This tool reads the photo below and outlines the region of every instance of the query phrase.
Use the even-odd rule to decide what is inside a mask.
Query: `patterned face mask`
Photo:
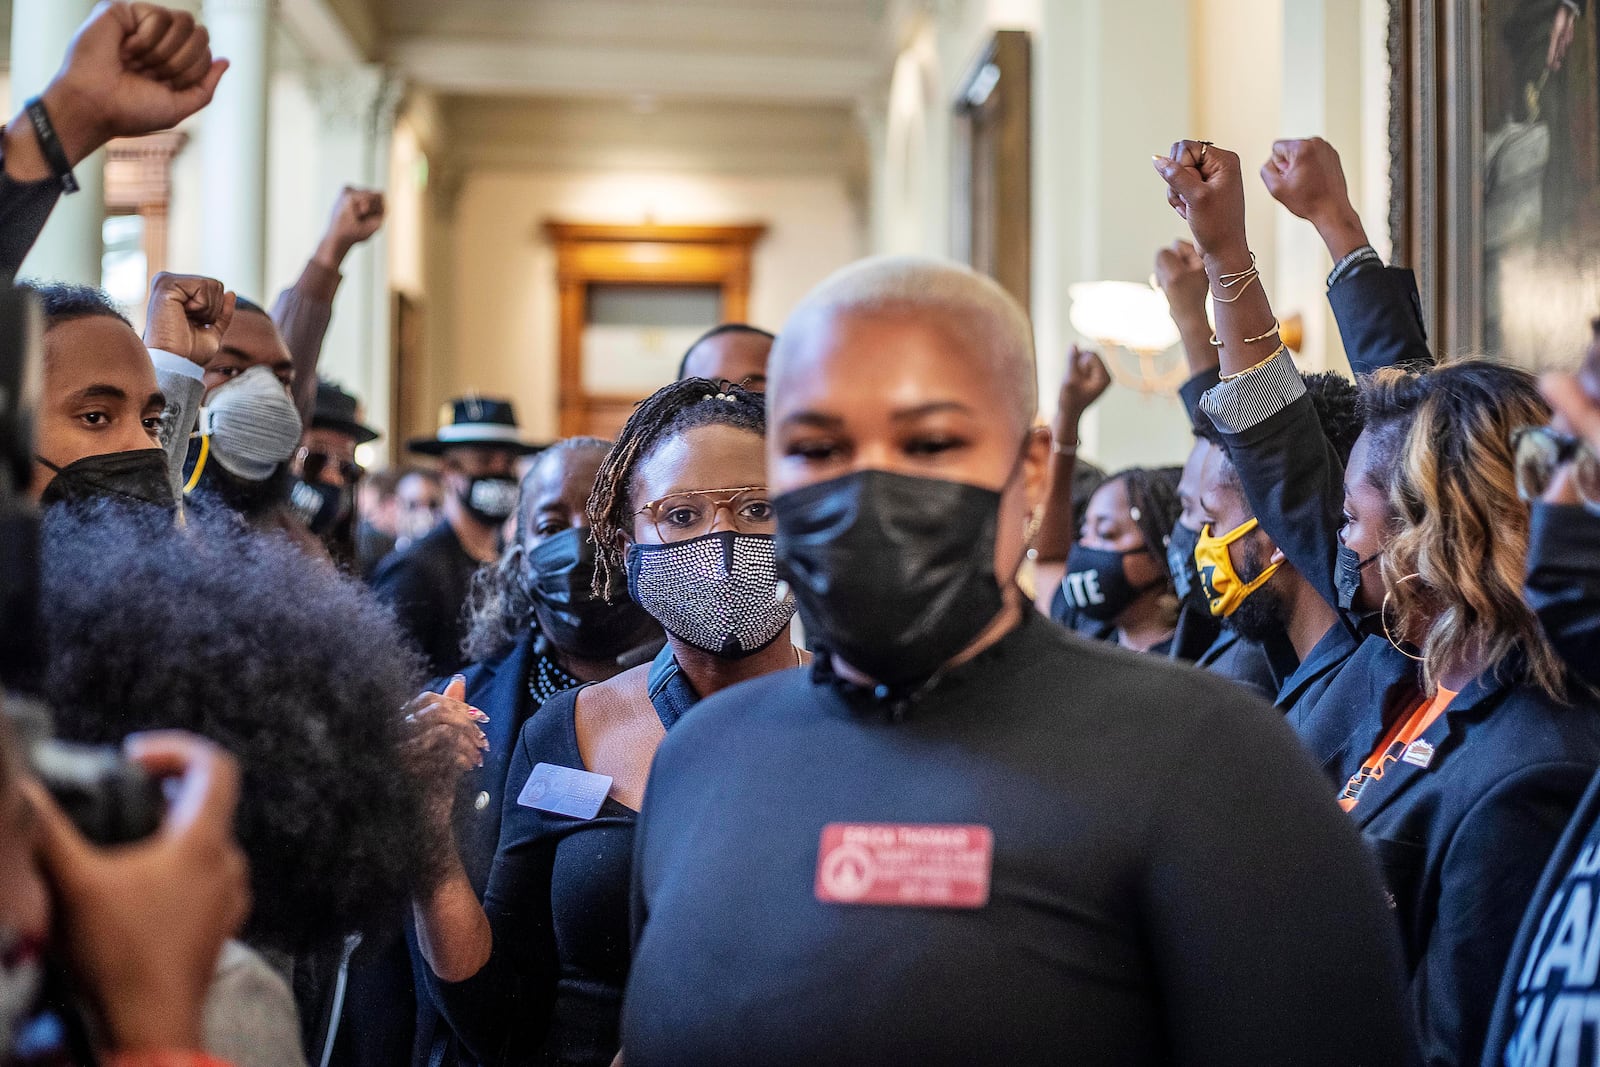
[[[634,600],[661,623],[667,632],[703,652],[729,659],[743,658],[767,648],[789,628],[795,609],[792,593],[777,584],[774,537],[721,532],[669,544],[631,546],[627,554],[629,591]]]

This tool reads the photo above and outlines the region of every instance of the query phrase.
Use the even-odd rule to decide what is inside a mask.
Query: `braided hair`
[[[596,553],[595,594],[611,600],[626,584],[624,557],[618,534],[632,537],[632,520],[639,502],[634,499],[633,480],[637,468],[665,441],[701,426],[724,425],[747,431],[764,440],[766,429],[765,397],[726,382],[718,383],[702,378],[686,378],[664,387],[638,404],[617,437],[615,445],[598,472],[587,510]]]
[[[1181,468],[1126,468],[1108,478],[1105,484],[1121,481],[1124,485],[1134,522],[1162,575],[1171,581],[1166,556],[1167,540],[1183,509],[1176,488]]]

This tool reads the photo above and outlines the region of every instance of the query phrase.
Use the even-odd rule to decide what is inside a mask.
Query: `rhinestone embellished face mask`
[[[795,610],[792,594],[778,586],[775,569],[775,543],[771,536],[719,532],[672,544],[630,546],[626,557],[630,595],[672,635],[700,650],[725,658],[742,658],[768,647],[788,629]]]

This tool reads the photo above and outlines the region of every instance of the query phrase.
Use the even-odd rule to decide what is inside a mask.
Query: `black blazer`
[[[1525,594],[1538,616],[1547,637],[1574,673],[1590,684],[1600,686],[1600,518],[1582,507],[1535,503],[1532,511]]]
[[[1373,266],[1345,275],[1327,294],[1353,371],[1360,376],[1392,365],[1422,370],[1436,362],[1429,348],[1422,316],[1422,307],[1413,271],[1401,268]]]
[[[1420,739],[1434,748],[1427,768],[1397,761],[1367,787],[1352,815],[1381,866],[1402,931],[1425,1063],[1474,1064],[1480,1057],[1503,971],[1525,911],[1548,859],[1600,762],[1600,710],[1588,702],[1565,707],[1527,685],[1506,681],[1489,671],[1469,685]],[[1364,669],[1377,638],[1370,638],[1323,696],[1322,708],[1352,708],[1350,734],[1323,763],[1340,786],[1365,760],[1394,716],[1407,713],[1422,696],[1417,686]]]

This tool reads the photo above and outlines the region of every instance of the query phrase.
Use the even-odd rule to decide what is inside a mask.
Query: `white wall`
[[[528,434],[549,438],[558,432],[558,318],[554,251],[541,230],[546,219],[608,223],[765,223],[770,229],[757,249],[752,275],[751,322],[776,331],[799,298],[824,276],[861,254],[855,215],[842,177],[725,176],[611,171],[478,171],[465,178],[453,224],[452,332],[444,383],[451,394],[469,390],[512,397]]]

